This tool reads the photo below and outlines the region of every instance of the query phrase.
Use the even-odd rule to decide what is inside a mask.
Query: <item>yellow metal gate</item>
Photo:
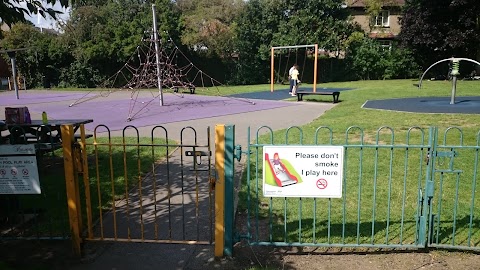
[[[176,243],[209,244],[213,243],[213,185],[212,156],[210,136],[210,129],[206,128],[206,136],[200,136],[194,128],[188,127],[181,129],[180,134],[170,135],[165,127],[159,126],[153,127],[148,138],[139,135],[139,130],[133,126],[127,126],[122,130],[122,134],[113,134],[106,125],[98,125],[91,136],[86,135],[82,127],[78,142],[74,142],[75,137],[71,134],[73,149],[71,166],[76,172],[70,182],[76,183],[80,188],[78,205],[83,209],[70,209],[70,219],[77,217],[81,220],[78,230],[83,233],[82,237],[86,240]],[[169,139],[176,136],[177,140]]]

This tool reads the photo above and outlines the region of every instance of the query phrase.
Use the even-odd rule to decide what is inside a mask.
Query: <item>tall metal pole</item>
[[[9,51],[7,53],[11,60],[12,72],[13,78],[13,82],[16,98],[17,99],[19,99],[18,86],[17,82],[16,65],[16,57],[15,59],[16,52],[14,51]]]
[[[314,59],[314,73],[313,88],[313,92],[316,92],[317,82],[318,64],[318,44],[315,44],[315,49],[314,54],[315,52]]]
[[[455,104],[456,88],[457,80],[457,76],[454,75],[452,81],[452,88],[450,104]]]
[[[160,98],[160,106],[163,106],[163,93],[162,89],[161,68],[160,59],[159,44],[157,26],[156,9],[155,4],[152,4],[153,22],[154,40],[155,44],[156,58],[157,74],[158,86]]]
[[[273,92],[274,90],[274,78],[275,80],[274,75],[274,49],[272,46],[271,51],[271,84],[270,91]]]

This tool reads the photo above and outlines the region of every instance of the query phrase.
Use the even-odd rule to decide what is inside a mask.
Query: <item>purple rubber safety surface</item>
[[[94,96],[94,94],[73,92],[60,92],[48,91],[41,93],[25,91],[19,91],[19,99],[17,99],[15,93],[11,91],[0,93],[0,106],[7,106],[11,107],[20,106],[26,106],[32,104],[43,103],[64,101],[73,100],[79,99],[83,97],[89,97]]]
[[[98,125],[106,125],[112,130],[121,130],[127,125],[132,125],[138,127],[154,125],[160,125],[173,122],[184,121],[234,114],[278,108],[298,105],[293,102],[266,100],[251,100],[243,98],[194,95],[187,94],[183,95],[165,94],[163,98],[163,106],[160,106],[160,98],[143,97],[131,100],[128,95],[123,95],[127,98],[114,98],[100,97],[68,107],[70,104],[85,95],[85,93],[71,92],[63,92],[57,93],[53,91],[38,93],[21,91],[18,101],[13,92],[0,93],[0,106],[10,107],[19,106],[27,106],[30,112],[40,113],[46,111],[50,119],[94,119],[93,123],[87,124],[85,128],[92,129]],[[126,120],[131,117],[131,121]]]

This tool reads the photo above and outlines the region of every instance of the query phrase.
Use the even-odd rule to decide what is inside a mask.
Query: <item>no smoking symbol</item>
[[[328,185],[327,180],[323,179],[318,179],[316,183],[317,188],[321,189],[325,189],[327,186]]]

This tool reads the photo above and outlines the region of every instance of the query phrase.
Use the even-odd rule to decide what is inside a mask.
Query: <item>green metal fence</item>
[[[480,221],[478,216],[479,206],[479,196],[475,196],[479,188],[478,183],[478,166],[480,133],[474,134],[465,134],[460,128],[452,127],[440,133],[435,128],[434,149],[431,164],[432,168],[431,179],[427,179],[428,191],[427,198],[432,201],[429,205],[430,221],[428,245],[434,247],[453,248],[475,250],[480,249]],[[476,137],[473,144],[468,144],[472,137]]]
[[[254,142],[248,145],[246,173],[239,192],[238,218],[246,219],[246,226],[236,231],[237,236],[246,240],[253,245],[393,248],[419,248],[430,246],[464,249],[480,249],[480,224],[475,214],[478,210],[477,181],[479,134],[464,134],[460,128],[453,127],[441,132],[436,128],[413,127],[396,131],[389,127],[382,127],[374,131],[366,131],[360,127],[349,127],[344,133],[335,133],[328,127],[305,131],[297,127],[292,127],[283,132],[273,132],[271,128],[265,126],[257,129]],[[263,147],[271,145],[281,146],[302,145],[322,146],[335,145],[344,147],[342,198],[264,197],[262,192],[263,176]]]

